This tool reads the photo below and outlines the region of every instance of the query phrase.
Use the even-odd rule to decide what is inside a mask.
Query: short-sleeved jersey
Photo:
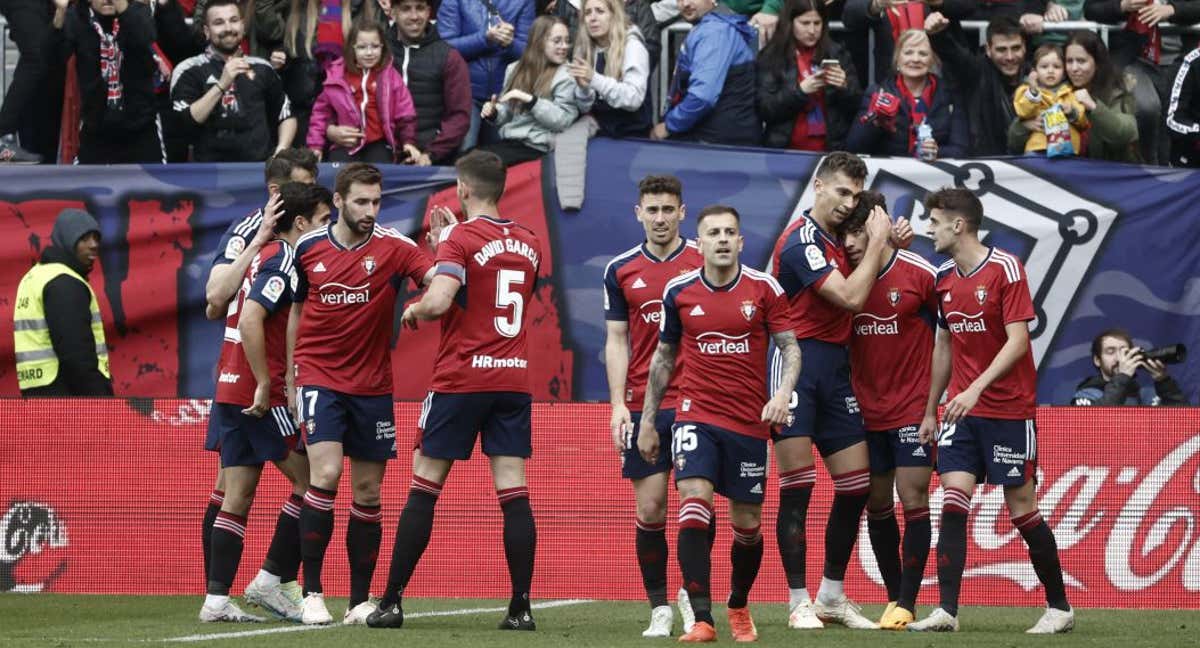
[[[818,290],[833,272],[842,272],[842,268],[848,268],[848,261],[844,249],[838,239],[823,231],[806,210],[804,215],[788,226],[777,241],[772,256],[772,270],[789,298],[796,339],[815,339],[839,345],[846,345],[850,339],[851,313],[819,296]]]
[[[263,215],[260,209],[231,224],[222,236],[212,259],[212,266],[233,263],[254,237],[261,224]]]
[[[702,269],[689,272],[668,283],[664,292],[660,340],[680,347],[683,369],[676,420],[710,424],[744,435],[764,439],[769,438],[769,425],[761,421],[762,409],[766,402],[767,363],[770,335],[790,330],[789,305],[784,291],[773,277],[742,265],[736,279],[726,286],[715,287],[704,278]]]
[[[219,361],[215,402],[246,406],[252,404],[257,383],[245,355],[238,326],[241,314],[249,300],[261,305],[268,314],[264,322],[266,352],[271,382],[270,406],[286,405],[285,373],[286,369],[286,333],[290,308],[299,282],[294,266],[294,251],[286,242],[277,240],[264,246],[248,268],[236,297],[230,304],[226,321],[224,340]]]
[[[906,250],[897,250],[881,271],[861,311],[853,316],[850,349],[852,387],[863,416],[866,429],[873,431],[889,430],[921,421],[930,388],[933,344],[938,308],[935,290],[936,269],[922,257]]]
[[[396,299],[406,277],[419,286],[433,263],[412,241],[395,230],[377,224],[371,237],[352,248],[344,248],[334,237],[330,226],[322,227],[302,237],[297,244],[296,263],[299,280],[297,300],[304,302],[294,355],[298,385],[322,387],[351,395],[373,396],[393,393],[390,345]]]
[[[437,274],[453,277],[462,283],[449,311],[443,316],[441,336],[431,387],[432,391],[441,393],[508,392],[530,393],[528,365],[527,322],[542,254],[540,243],[532,231],[512,221],[481,216],[444,228],[437,252]]]
[[[936,287],[940,309],[939,326],[948,330],[952,340],[952,371],[947,398],[952,398],[965,389],[986,370],[1007,340],[1006,324],[1034,319],[1035,315],[1024,267],[1016,257],[997,248],[990,248],[985,260],[969,274],[962,274],[951,259],[939,268]],[[971,415],[980,417],[1004,419],[1032,419],[1036,414],[1036,373],[1031,346],[1027,346],[1025,353],[1006,374],[991,384],[982,394]]]
[[[704,265],[703,260],[694,242],[682,241],[678,248],[662,259],[655,258],[644,243],[617,256],[607,265],[604,276],[604,307],[606,320],[628,322],[628,335],[630,347],[630,359],[626,379],[625,402],[632,412],[640,412],[643,403],[650,362],[657,345],[662,313],[662,296],[667,282]],[[672,409],[676,406],[681,367],[677,360],[674,376],[660,405],[660,409]]]

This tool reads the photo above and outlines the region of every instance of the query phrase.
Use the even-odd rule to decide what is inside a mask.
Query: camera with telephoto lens
[[[1148,350],[1143,352],[1143,357],[1148,360],[1156,360],[1166,364],[1177,364],[1182,363],[1186,360],[1187,354],[1186,346],[1182,343],[1178,343]]]

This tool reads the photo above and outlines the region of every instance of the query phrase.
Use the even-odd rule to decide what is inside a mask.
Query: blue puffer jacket
[[[671,138],[721,144],[758,146],[761,141],[762,127],[757,112],[756,54],[757,50],[757,35],[745,16],[729,13],[725,7],[719,6],[703,17],[688,34],[676,64],[670,109],[663,119]]]
[[[512,43],[507,47],[500,47],[486,40],[488,21],[488,6],[481,0],[442,0],[437,15],[437,29],[442,38],[458,51],[468,63],[473,97],[477,100],[484,101],[501,91],[507,66],[522,56],[535,15],[534,3],[530,0],[491,0],[491,5],[496,8],[502,19],[515,26],[515,35]]]

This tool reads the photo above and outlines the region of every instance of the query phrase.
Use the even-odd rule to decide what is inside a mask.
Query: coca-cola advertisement
[[[217,456],[202,450],[209,405],[204,400],[0,400],[0,475],[0,589],[30,592],[173,594],[203,592],[200,524],[216,472]],[[1200,410],[1141,408],[1041,408],[1038,413],[1038,490],[1041,511],[1056,535],[1070,601],[1079,607],[1200,608]],[[631,486],[619,477],[620,461],[609,440],[607,405],[542,403],[534,406],[534,452],[528,474],[539,539],[533,596],[540,598],[642,599],[644,595],[634,553],[634,505]],[[432,542],[406,595],[447,597],[508,597],[509,584],[501,543],[501,515],[485,460],[476,450],[476,459],[456,466],[441,497]],[[1021,538],[1009,521],[1001,489],[983,485],[974,494],[969,523],[969,549],[962,602],[974,605],[1040,605],[1044,600]],[[246,549],[234,591],[238,593],[262,562],[279,509],[291,488],[278,472],[268,466],[247,525]],[[396,403],[400,457],[389,465],[383,489],[384,547],[389,547],[412,473],[406,449],[414,434],[420,403]],[[767,551],[752,600],[786,601],[787,590],[773,541],[778,484],[770,476],[763,516]],[[885,597],[864,524],[846,584],[848,595],[862,602],[883,602]],[[821,468],[808,522],[809,587],[816,587],[821,574],[823,530],[833,493],[827,474]],[[728,592],[728,511],[718,502],[719,533],[714,553],[714,596]],[[344,595],[349,581],[344,551],[328,552],[325,587],[330,595]],[[348,515],[350,485],[343,483],[335,508],[335,546],[340,545]],[[920,604],[936,603],[936,579],[931,560]],[[941,495],[935,476],[931,503],[936,544]],[[387,550],[376,573],[377,590],[387,572]],[[671,588],[679,578],[672,556]]]

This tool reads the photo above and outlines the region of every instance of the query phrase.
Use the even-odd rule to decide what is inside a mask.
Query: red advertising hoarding
[[[215,474],[216,456],[201,450],[208,409],[206,401],[162,400],[0,401],[0,539],[0,590],[156,594],[200,593],[203,589],[199,525]],[[1039,411],[1039,496],[1042,511],[1056,535],[1071,601],[1081,607],[1200,608],[1200,409],[1043,409]],[[537,404],[534,410],[534,457],[529,466],[531,497],[540,532],[533,594],[539,598],[641,599],[644,594],[634,555],[633,501],[630,486],[619,478],[619,460],[608,437],[608,406],[591,404]],[[407,592],[414,596],[507,598],[509,589],[501,545],[501,516],[484,460],[457,465],[439,502],[433,540]],[[1001,491],[987,486],[976,491],[969,526],[970,546],[963,589],[963,603],[1039,605],[1042,596],[1020,537],[1009,522]],[[390,465],[384,488],[384,543],[374,589],[383,586],[394,528],[412,475],[406,448],[415,428],[419,403],[396,404],[401,457]],[[277,513],[289,490],[285,480],[269,467],[249,519],[246,549],[235,592],[253,576],[265,554]],[[777,496],[772,475],[763,516],[767,553],[752,599],[785,601],[787,591],[773,542]],[[885,595],[869,549],[865,519],[846,584],[849,595],[863,602],[883,602]],[[820,577],[823,529],[833,490],[821,470],[809,517],[809,586],[816,587]],[[342,541],[349,503],[349,485],[344,483],[336,508],[337,526],[326,564],[325,591],[343,596],[349,583]],[[725,506],[717,504],[721,530],[714,552],[714,595],[728,591],[728,519]],[[921,603],[937,600],[932,560]],[[936,531],[941,492],[935,489],[931,503]],[[678,571],[672,558],[671,587],[677,587]]]

